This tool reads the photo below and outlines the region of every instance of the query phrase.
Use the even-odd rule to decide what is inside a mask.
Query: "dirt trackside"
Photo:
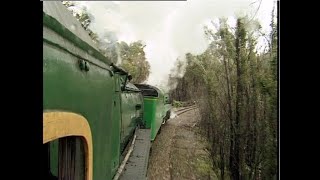
[[[194,109],[186,112],[168,121],[162,128],[160,133],[152,144],[152,149],[149,160],[149,165],[147,174],[148,176],[148,180],[181,180],[185,179],[198,180],[213,180],[218,179],[211,168],[211,161],[209,153],[206,149],[205,142],[198,133],[198,128],[197,123],[199,120],[198,110]]]

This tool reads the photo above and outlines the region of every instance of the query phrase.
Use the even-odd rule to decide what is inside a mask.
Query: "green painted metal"
[[[162,120],[159,109],[162,107],[158,106],[162,104],[160,103],[158,98],[154,98],[146,97],[144,99],[144,118],[146,126],[146,128],[151,128],[151,140],[153,141],[155,138],[160,128],[162,121]]]
[[[122,118],[121,123],[121,143],[120,148],[121,146],[121,151],[123,151],[129,140],[129,139],[133,134],[136,127],[139,122],[141,114],[140,111],[142,111],[142,109],[136,110],[136,105],[144,103],[142,101],[142,97],[139,91],[135,92],[136,91],[126,90],[121,93],[121,114]]]
[[[160,129],[166,115],[167,111],[170,107],[171,106],[165,106],[165,102],[164,93],[160,90],[158,88],[154,87],[148,85],[148,87],[153,89],[156,90],[158,95],[156,97],[147,95],[144,96],[144,112],[143,116],[145,127],[146,128],[151,128],[151,140],[153,141],[156,137]],[[143,92],[143,86],[142,88],[141,86],[142,90]]]
[[[112,176],[116,174],[118,167],[120,163],[120,153],[121,155],[120,146],[120,136],[121,116],[121,92],[120,85],[121,87],[120,81],[120,77],[118,73],[116,73],[114,74],[115,78],[115,82],[114,80],[115,86],[115,94],[113,104],[113,108],[114,108],[112,116],[112,131],[115,133],[112,133],[111,142],[112,146],[110,147],[112,148],[111,152],[112,164],[111,163],[112,171],[111,169]]]
[[[80,71],[78,67],[77,58],[74,57],[47,44],[44,44],[43,71],[43,91],[44,95],[43,109],[53,111],[65,111],[74,112],[83,116],[88,120],[92,132],[93,144],[93,175],[94,179],[110,179],[112,175],[111,172],[111,135],[116,132],[112,128],[112,108],[115,88],[114,81],[114,77],[111,77],[109,72],[93,66],[88,72]]]
[[[153,125],[151,125],[155,118],[156,113],[154,112],[156,112],[157,102],[156,104],[157,98],[148,98],[144,97],[144,108],[143,112],[144,110],[143,118],[145,126],[145,128],[149,129]]]
[[[49,13],[43,12],[43,107],[44,111],[65,111],[79,114],[87,119],[91,129],[93,144],[93,180],[110,179],[115,175],[120,163],[120,157],[126,145],[129,141],[136,127],[141,123],[146,128],[151,128],[151,140],[154,140],[160,128],[167,111],[170,107],[165,102],[165,98],[164,93],[157,89],[159,97],[143,97],[139,89],[129,82],[123,90],[122,88],[128,74],[119,68],[113,65],[110,60],[105,57],[89,42],[84,30],[79,29],[75,32],[65,26],[77,22],[77,27],[81,27],[80,23],[72,20],[72,15],[63,10],[51,8],[49,4],[62,8],[64,7],[57,4],[61,2],[45,2]],[[51,172],[55,175],[59,174],[57,169],[58,157],[57,140],[50,143],[51,149],[51,158],[50,162],[52,166]],[[58,16],[51,16],[56,13]]]
[[[136,125],[136,120],[141,118],[134,108],[136,103],[142,103],[142,99],[137,97],[137,92],[129,98],[128,102],[121,103],[123,94],[128,94],[128,92],[122,92],[120,88],[120,76],[113,72],[109,62],[106,58],[87,43],[78,37],[52,17],[44,12],[43,25],[43,88],[43,107],[44,111],[64,111],[76,113],[83,116],[87,119],[91,129],[93,142],[93,180],[110,179],[114,176],[119,165],[120,153],[120,142],[124,143],[129,140],[129,136]],[[52,160],[50,163],[55,164],[58,162],[56,154],[52,154]],[[80,61],[91,68],[81,68],[79,63]],[[122,129],[125,133],[120,137],[120,133]],[[51,170],[56,173],[56,169]],[[121,110],[124,116],[121,116]]]

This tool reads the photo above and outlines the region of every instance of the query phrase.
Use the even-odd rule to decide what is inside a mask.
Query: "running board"
[[[147,169],[148,165],[149,155],[151,144],[151,129],[138,129],[136,135],[136,137],[133,150],[124,168],[124,169],[119,178],[119,180],[145,180],[147,175]]]

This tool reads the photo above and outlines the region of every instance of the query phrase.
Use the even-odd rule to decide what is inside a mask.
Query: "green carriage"
[[[160,130],[161,126],[166,120],[170,118],[170,111],[171,107],[170,102],[168,97],[163,91],[156,87],[150,85],[144,84],[135,84],[135,86],[139,88],[144,98],[144,106],[143,123],[145,126],[145,128],[151,128],[151,140],[153,141]]]

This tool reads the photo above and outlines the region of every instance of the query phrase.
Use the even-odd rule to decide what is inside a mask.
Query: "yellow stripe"
[[[86,119],[82,116],[74,113],[66,112],[43,112],[43,142],[44,144],[59,138],[70,136],[80,136],[84,138],[85,142],[86,166],[86,180],[92,180],[93,149],[91,131],[90,127]]]

